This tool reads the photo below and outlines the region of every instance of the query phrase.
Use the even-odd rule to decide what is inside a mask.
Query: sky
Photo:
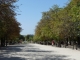
[[[65,4],[67,4],[69,0],[20,0],[15,4],[19,6],[19,7],[20,8],[15,11],[19,14],[21,14],[16,16],[17,20],[17,21],[21,23],[21,26],[19,26],[23,29],[22,30],[20,34],[23,35],[34,34],[35,33],[35,29],[42,16],[42,12],[49,11],[50,8],[52,8],[52,6],[57,5],[60,7],[63,7],[67,5]]]

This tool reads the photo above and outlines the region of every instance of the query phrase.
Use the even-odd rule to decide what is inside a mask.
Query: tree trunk
[[[64,40],[64,46],[66,49],[66,40]]]
[[[74,48],[74,39],[73,41],[73,50]]]
[[[76,51],[78,48],[78,43],[76,41]]]
[[[6,34],[5,41],[6,47],[8,42],[7,36]]]
[[[5,47],[5,39],[3,38],[1,38],[1,47]]]
[[[6,47],[7,45],[7,39],[6,41]]]

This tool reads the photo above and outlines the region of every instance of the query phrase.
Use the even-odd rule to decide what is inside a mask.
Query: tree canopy
[[[35,31],[34,40],[37,41],[41,41],[44,40],[42,41],[49,40],[47,41],[54,39],[57,41],[62,40],[69,39],[67,38],[75,40],[78,38],[76,37],[80,37],[80,16],[79,18],[80,15],[80,11],[79,13],[80,9],[80,0],[71,0],[70,3],[68,3],[66,7],[61,8],[56,5],[54,5],[51,9],[50,7],[49,11],[45,12],[42,13],[42,17],[40,21],[36,27]]]
[[[15,10],[17,6],[16,6],[13,4],[19,0],[0,0],[0,31],[1,45],[4,46],[5,44],[5,39],[7,42],[7,39],[12,39],[17,37],[17,35],[18,37],[21,30],[20,23],[16,20],[15,15],[16,17],[17,13],[15,13]]]

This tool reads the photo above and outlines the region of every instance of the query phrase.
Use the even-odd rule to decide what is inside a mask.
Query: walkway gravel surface
[[[1,47],[0,50],[0,60],[80,60],[80,51],[67,48],[61,48],[52,46],[44,45],[30,43],[28,44],[21,44],[11,45],[7,47]]]

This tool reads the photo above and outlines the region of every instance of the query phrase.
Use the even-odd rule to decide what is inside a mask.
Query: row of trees
[[[18,23],[15,17],[17,14],[16,15],[15,10],[17,6],[16,6],[13,4],[19,0],[0,0],[0,36],[1,46],[5,46],[5,42],[7,46],[7,42],[10,40],[14,39],[19,36],[20,31],[21,31],[20,25],[19,21]]]
[[[79,18],[80,14],[80,0],[71,0],[69,4],[67,4],[67,6],[63,8],[61,8],[56,5],[55,5],[51,8],[49,9],[51,10],[42,13],[42,17],[40,21],[36,27],[35,31],[34,40],[35,41],[49,41],[53,39],[59,42],[60,41],[68,41],[66,42],[70,41],[71,43],[71,39],[73,42],[73,40],[78,42],[79,45],[80,43],[79,41],[80,37],[80,16]]]
[[[25,36],[26,41],[32,41],[33,40],[33,36],[35,35],[29,34]]]

